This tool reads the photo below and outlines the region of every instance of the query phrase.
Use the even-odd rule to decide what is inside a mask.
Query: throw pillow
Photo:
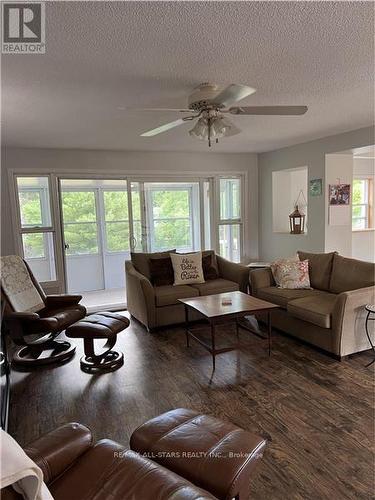
[[[284,258],[278,259],[270,264],[271,271],[275,282],[277,286],[280,286],[280,270],[283,265],[289,262],[298,262],[299,260],[298,256],[297,255],[288,258]]]
[[[205,282],[204,277],[202,265],[202,252],[195,252],[197,253],[183,254],[175,254],[171,253],[170,255],[174,272],[174,285],[178,285],[203,283]]]
[[[152,258],[149,260],[150,274],[150,278],[151,282],[154,286],[158,286],[173,285],[174,281],[174,273],[171,259],[169,256],[164,258]]]
[[[202,264],[204,276],[205,281],[206,280],[213,280],[218,278],[219,276],[216,268],[213,262],[212,254],[208,254],[210,255],[203,256],[202,259]]]
[[[280,266],[279,272],[279,276],[280,283],[279,287],[285,289],[310,289],[309,268],[309,264],[308,259],[304,261],[291,261],[287,262]]]

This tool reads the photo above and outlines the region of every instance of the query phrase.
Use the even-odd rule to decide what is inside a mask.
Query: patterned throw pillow
[[[272,273],[274,279],[277,286],[280,287],[280,273],[282,266],[289,263],[290,262],[299,262],[299,258],[298,255],[296,255],[291,257],[285,258],[281,258],[272,262],[270,266]]]
[[[310,285],[308,260],[303,261],[290,261],[280,266],[279,274],[279,278],[280,282],[279,287],[285,289],[309,289],[312,287]]]
[[[202,252],[195,252],[197,253],[183,254],[175,254],[171,253],[170,255],[174,272],[174,285],[181,285],[197,283],[205,283],[202,265]]]

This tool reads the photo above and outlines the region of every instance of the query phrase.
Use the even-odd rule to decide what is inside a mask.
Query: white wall
[[[352,231],[352,257],[366,261],[375,262],[375,230],[373,229],[362,231]],[[353,164],[353,178],[364,176],[373,179],[372,188],[373,186],[373,200],[375,200],[375,158],[358,158],[354,157]],[[375,203],[373,203],[373,213],[372,220],[375,221]]]
[[[374,143],[374,126],[364,128],[336,135],[258,155],[259,177],[259,242],[260,258],[265,261],[294,254],[299,249],[314,252],[324,252],[325,248],[326,200],[324,187],[322,196],[308,196],[308,211],[309,215],[308,232],[304,235],[292,235],[273,232],[272,223],[272,171],[307,166],[309,180],[322,178],[325,186],[325,155],[353,148],[367,146]]]
[[[353,166],[353,154],[327,154],[325,164],[325,178],[326,180],[324,193],[325,207],[325,252],[338,251],[341,256],[352,257],[352,224],[351,205],[334,206],[329,206],[328,194],[329,185],[339,184],[350,184],[352,190]],[[335,224],[333,216],[339,215],[341,220],[339,224]],[[332,211],[339,212],[335,215]]]
[[[202,154],[198,153],[131,152],[90,150],[38,149],[14,148],[2,148],[2,184],[1,215],[2,225],[1,251],[3,255],[14,253],[14,246],[13,229],[11,221],[10,205],[7,173],[9,169],[25,168],[31,172],[68,173],[72,172],[76,174],[89,173],[94,171],[108,175],[112,172],[128,174],[130,173],[140,175],[147,172],[155,172],[155,176],[160,172],[173,174],[188,173],[203,175],[216,172],[228,175],[232,173],[248,173],[248,184],[245,190],[247,219],[245,230],[244,260],[248,261],[256,259],[258,255],[258,171],[256,154],[221,154],[210,152]]]
[[[281,233],[290,233],[290,229],[289,216],[294,210],[297,199],[299,198],[298,202],[299,210],[307,216],[307,209],[306,202],[307,198],[308,171],[307,167],[293,169],[276,171],[272,172],[272,194],[273,216],[273,231]],[[307,224],[307,217],[305,218],[305,224]],[[299,196],[302,190],[303,195]]]

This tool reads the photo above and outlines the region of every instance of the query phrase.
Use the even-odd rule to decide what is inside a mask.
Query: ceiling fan
[[[248,86],[236,84],[232,84],[221,90],[217,85],[210,83],[203,83],[194,89],[188,100],[188,108],[184,109],[162,108],[142,108],[143,111],[172,111],[182,113],[190,113],[188,115],[145,132],[140,135],[143,137],[151,137],[167,131],[188,122],[198,119],[194,126],[189,132],[190,135],[199,139],[208,141],[209,148],[214,140],[217,144],[220,137],[236,135],[241,132],[224,114],[241,115],[301,115],[305,114],[308,106],[233,106],[233,104],[256,92],[256,89]]]

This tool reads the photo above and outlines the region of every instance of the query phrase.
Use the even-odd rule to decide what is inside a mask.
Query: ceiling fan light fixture
[[[200,117],[194,127],[189,131],[190,136],[196,138],[200,140],[207,140],[208,136],[208,122],[206,118]]]
[[[214,139],[218,139],[224,137],[229,129],[230,129],[230,125],[226,123],[222,117],[214,118],[211,124],[211,137]]]

